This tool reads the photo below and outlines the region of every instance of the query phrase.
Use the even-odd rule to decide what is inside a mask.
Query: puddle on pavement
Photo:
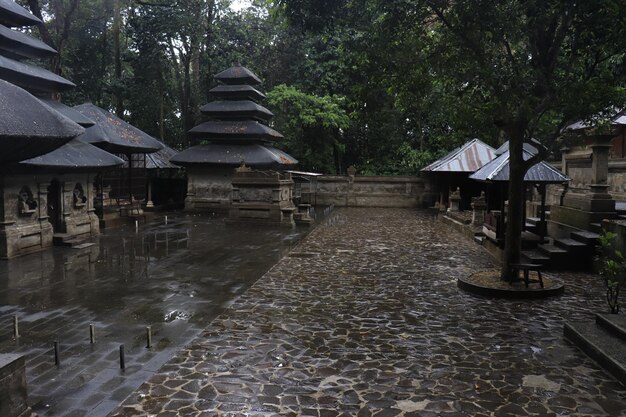
[[[242,293],[294,247],[311,228],[305,227],[295,229],[225,225],[223,219],[182,213],[167,213],[168,221],[161,214],[143,225],[104,230],[93,246],[81,249],[58,248],[0,263],[0,352],[26,354],[29,402],[40,415],[61,415],[82,410],[87,415],[113,405],[127,390],[127,396],[148,376],[144,371],[153,372],[179,349],[190,341],[238,295]],[[125,344],[127,371],[121,375],[116,351],[120,344]],[[55,340],[61,345],[61,367],[55,367],[51,349]],[[103,384],[115,385],[116,398],[101,398]],[[20,339],[13,340],[13,315],[19,317]],[[146,326],[151,326],[153,345],[151,350],[146,349]],[[96,345],[89,344],[89,324],[95,324]]]

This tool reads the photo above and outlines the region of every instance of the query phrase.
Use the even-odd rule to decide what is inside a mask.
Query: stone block
[[[13,354],[0,354],[0,416],[7,417],[18,417],[31,415],[30,409],[27,405],[27,390],[25,372],[25,361],[24,356]]]

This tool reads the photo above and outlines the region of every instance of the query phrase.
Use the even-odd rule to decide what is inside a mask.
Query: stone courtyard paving
[[[626,415],[626,389],[562,338],[564,320],[592,320],[594,312],[604,311],[602,286],[597,277],[581,273],[558,274],[567,284],[565,295],[553,299],[530,301],[511,301],[470,296],[457,288],[456,278],[494,266],[486,251],[436,222],[430,213],[399,209],[338,210],[208,326],[201,336],[180,352],[124,402],[114,416],[156,415],[163,416],[323,416],[523,416],[527,415],[610,416]]]

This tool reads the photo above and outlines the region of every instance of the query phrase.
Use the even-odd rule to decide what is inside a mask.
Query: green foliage
[[[267,94],[267,101],[277,115],[274,121],[275,128],[286,136],[282,146],[290,153],[297,156],[303,169],[325,173],[337,173],[337,163],[344,148],[342,141],[342,131],[350,126],[350,120],[343,107],[345,98],[338,96],[320,96],[305,93],[292,86],[282,84],[277,86]]]
[[[614,249],[616,234],[611,232],[606,231],[600,235],[598,240],[599,248],[600,274],[603,278],[607,290],[606,297],[610,312],[614,314],[618,313],[620,308],[619,303],[619,295],[620,289],[626,281],[626,259],[623,255],[620,250]]]

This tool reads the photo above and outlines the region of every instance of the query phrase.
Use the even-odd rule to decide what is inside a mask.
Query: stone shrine
[[[226,214],[230,211],[232,201],[239,201],[241,196],[234,196],[233,181],[236,168],[243,164],[252,170],[280,170],[293,167],[299,162],[292,157],[271,145],[284,137],[266,124],[274,114],[257,103],[266,96],[255,88],[261,81],[253,72],[238,64],[216,75],[215,79],[220,83],[209,92],[218,99],[207,104],[199,110],[209,119],[189,131],[189,136],[198,142],[206,142],[190,147],[170,159],[172,163],[186,167],[188,176],[188,187],[185,202],[185,210],[204,211]],[[254,174],[244,173],[241,179],[248,179]],[[263,182],[264,174],[258,174],[258,180]],[[277,184],[268,184],[272,189]]]

